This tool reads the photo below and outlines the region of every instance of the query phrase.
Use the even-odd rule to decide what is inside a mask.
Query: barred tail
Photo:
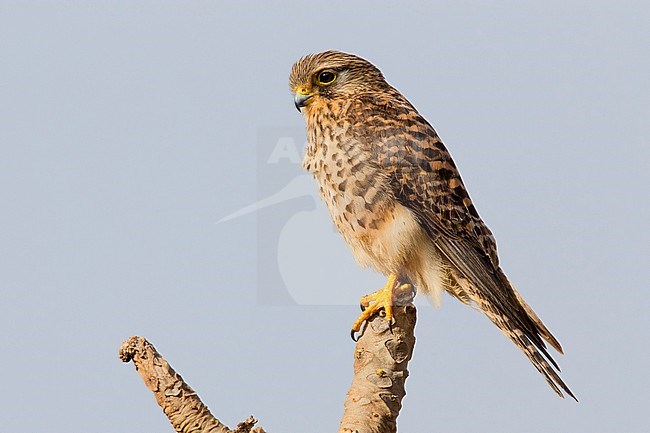
[[[576,397],[564,382],[559,375],[560,369],[558,365],[546,349],[544,340],[560,353],[563,353],[561,345],[546,327],[532,309],[515,290],[499,268],[494,276],[503,292],[509,292],[514,294],[518,305],[514,308],[507,308],[500,304],[495,302],[493,296],[486,296],[487,292],[479,290],[467,279],[459,275],[455,275],[458,287],[471,301],[471,305],[482,312],[523,352],[535,367],[544,377],[548,384],[560,397],[564,398],[563,391],[577,401]],[[457,297],[456,293],[450,293]],[[458,297],[465,303],[469,303]]]
[[[558,365],[545,348],[537,346],[522,330],[512,326],[512,325],[506,316],[497,316],[489,312],[485,312],[488,317],[528,358],[538,371],[542,374],[549,385],[560,397],[564,398],[563,391],[577,401],[578,400],[559,375],[560,369]]]

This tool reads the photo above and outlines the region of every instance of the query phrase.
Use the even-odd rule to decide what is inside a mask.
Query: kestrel
[[[514,288],[500,267],[495,239],[473,205],[454,162],[434,129],[402,94],[387,83],[379,69],[359,56],[332,51],[302,57],[293,67],[289,78],[296,108],[305,115],[308,144],[302,166],[312,173],[335,224],[349,246],[359,265],[371,267],[389,277],[383,289],[361,298],[365,309],[352,328],[353,333],[358,331],[366,320],[382,308],[390,322],[396,294],[400,289],[413,285],[431,296],[435,304],[439,304],[442,293],[447,292],[465,304],[481,311],[526,355],[556,393],[563,397],[562,390],[575,399],[574,395],[558,375],[559,367],[547,351],[545,341],[562,354],[560,344]]]

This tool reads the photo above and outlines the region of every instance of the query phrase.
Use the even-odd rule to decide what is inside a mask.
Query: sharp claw
[[[403,289],[410,285],[404,284],[396,288],[397,280],[397,274],[391,274],[388,279],[386,285],[381,289],[361,298],[360,305],[362,313],[353,326],[351,337],[356,343],[359,339],[355,337],[355,333],[359,331],[361,337],[363,325],[367,325],[367,321],[371,319],[376,313],[389,320],[389,326],[391,334],[393,333],[392,327],[393,323],[392,310],[395,293],[394,291],[398,288]],[[357,331],[354,330],[357,327]]]

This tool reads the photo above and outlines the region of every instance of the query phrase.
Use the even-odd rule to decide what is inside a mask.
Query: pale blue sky
[[[226,425],[233,425],[253,413],[269,432],[336,431],[351,374],[353,343],[347,335],[361,295],[377,288],[383,277],[356,267],[343,241],[335,236],[322,206],[290,156],[273,165],[269,159],[277,143],[294,143],[301,153],[303,120],[294,107],[286,80],[293,61],[305,54],[331,48],[356,53],[374,62],[436,128],[454,156],[481,215],[495,233],[505,271],[563,344],[567,355],[556,357],[580,403],[558,399],[526,359],[488,320],[446,296],[438,311],[422,302],[400,431],[489,432],[648,432],[649,362],[650,205],[648,201],[650,116],[650,10],[644,2],[275,2],[20,2],[0,0],[0,291],[2,432],[171,431],[171,427],[131,365],[122,365],[116,356],[120,343],[134,333],[148,337]],[[295,197],[221,224],[217,220],[292,184]]]

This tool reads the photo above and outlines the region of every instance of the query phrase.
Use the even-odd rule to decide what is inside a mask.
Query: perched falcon
[[[359,331],[363,322],[383,307],[388,320],[392,320],[392,308],[397,289],[412,285],[430,295],[437,305],[443,291],[481,311],[525,354],[557,394],[563,397],[562,390],[575,399],[574,395],[558,375],[559,367],[547,351],[545,341],[562,354],[562,347],[511,284],[500,267],[495,240],[473,205],[453,160],[434,129],[398,91],[386,82],[379,69],[359,56],[332,51],[302,57],[293,67],[289,78],[296,108],[305,115],[308,144],[303,163],[304,168],[312,173],[336,226],[350,247],[360,266],[369,266],[389,277],[385,287],[361,299],[365,309],[353,326],[353,333]]]

